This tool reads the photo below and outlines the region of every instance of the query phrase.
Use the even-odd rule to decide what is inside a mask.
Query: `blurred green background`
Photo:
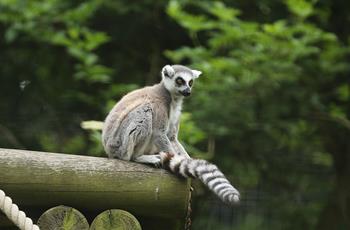
[[[100,131],[82,125],[82,121],[93,120],[102,121],[116,101],[129,90],[159,82],[162,65],[179,63],[201,70],[203,74],[195,83],[193,96],[185,102],[180,138],[192,156],[207,159],[217,164],[242,193],[242,203],[237,207],[227,207],[205,190],[197,189],[193,209],[193,229],[237,229],[242,230],[265,229],[350,229],[350,65],[349,61],[350,23],[350,0],[295,0],[175,1],[79,0],[0,0],[0,147],[104,156],[100,141]]]

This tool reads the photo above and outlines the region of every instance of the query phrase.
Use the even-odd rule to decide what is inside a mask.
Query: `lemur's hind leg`
[[[109,154],[111,157],[130,161],[145,153],[139,151],[141,146],[143,146],[147,141],[152,132],[152,110],[149,104],[145,104],[136,108],[128,114],[126,118],[122,122],[118,128],[117,133],[112,134],[108,141],[108,146],[113,147],[109,149],[112,151]]]
[[[175,154],[186,157],[186,158],[190,158],[189,154],[186,151],[180,142],[176,139],[177,140],[171,141],[171,143],[175,151]]]

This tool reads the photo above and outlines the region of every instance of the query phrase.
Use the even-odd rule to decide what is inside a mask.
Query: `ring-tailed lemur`
[[[158,84],[133,91],[124,96],[113,108],[108,115],[105,121],[102,133],[102,140],[104,148],[109,157],[114,158],[131,161],[161,165],[171,171],[184,177],[194,177],[199,179],[222,200],[227,203],[231,204],[239,201],[240,194],[230,183],[219,169],[214,165],[204,160],[191,159],[177,138],[183,98],[190,95],[194,79],[198,78],[202,72],[196,70],[192,70],[184,66],[178,65],[165,65],[161,71],[162,81]]]

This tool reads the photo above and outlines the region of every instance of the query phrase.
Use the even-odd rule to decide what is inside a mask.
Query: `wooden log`
[[[123,210],[115,209],[111,209],[113,210],[108,210],[103,212],[96,217],[92,223],[90,227],[90,230],[116,230],[114,229],[123,230],[141,230],[141,228],[140,224],[136,218],[131,214],[130,213]]]
[[[58,206],[48,210],[41,215],[38,221],[38,225],[40,229],[51,230],[58,230],[56,229],[65,230],[89,230],[89,224],[84,215],[77,210],[73,208],[65,206]]]
[[[54,206],[61,205],[71,206],[83,211],[100,211],[117,208],[129,211],[135,215],[178,219],[183,221],[187,208],[190,185],[189,181],[177,178],[165,170],[155,168],[140,164],[112,159],[83,156],[20,150],[0,149],[0,188],[13,198],[20,207],[47,209]]]

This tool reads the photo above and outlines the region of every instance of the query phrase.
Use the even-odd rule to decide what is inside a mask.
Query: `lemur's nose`
[[[191,95],[191,89],[189,88],[187,88],[183,91],[182,92],[183,96],[187,96],[186,97]]]

